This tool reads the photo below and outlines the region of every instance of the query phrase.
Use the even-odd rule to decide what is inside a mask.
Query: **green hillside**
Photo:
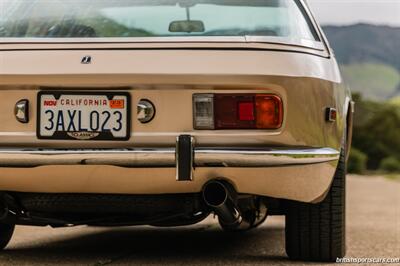
[[[344,78],[351,88],[353,92],[360,92],[367,98],[379,100],[384,100],[395,96],[398,84],[400,84],[400,75],[398,71],[393,67],[384,64],[368,63],[359,63],[361,64],[342,65],[341,67],[342,73]]]
[[[393,98],[388,102],[391,104],[392,104],[397,107],[400,108],[400,96],[398,96]]]
[[[376,63],[381,63],[393,66],[400,72],[400,55],[399,51],[400,43],[400,28],[385,26],[380,26],[365,24],[355,24],[357,25],[343,26],[327,26],[323,27],[324,31],[327,36],[332,47],[334,48],[336,56],[340,64]]]
[[[362,24],[357,24],[348,26],[327,26],[323,27],[331,45],[335,52],[336,57],[341,67],[344,78],[354,92],[360,92],[366,99],[382,100],[386,100],[400,95],[400,54],[399,50],[400,44],[400,28]]]

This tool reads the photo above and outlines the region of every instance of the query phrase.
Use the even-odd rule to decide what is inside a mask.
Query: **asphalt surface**
[[[291,262],[286,257],[284,247],[284,217],[271,217],[258,229],[242,234],[228,234],[221,231],[215,220],[211,217],[199,225],[177,228],[129,227],[117,228],[99,228],[81,227],[61,229],[26,227],[17,227],[16,232],[12,241],[6,250],[0,253],[0,265],[161,265],[262,265],[266,264],[283,265],[306,265],[301,262]],[[366,177],[350,176],[348,180],[348,199],[347,242],[348,248],[347,257],[400,257],[400,182],[374,177]]]

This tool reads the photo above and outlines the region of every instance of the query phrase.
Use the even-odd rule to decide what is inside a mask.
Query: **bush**
[[[400,108],[394,105],[389,104],[385,102],[375,102],[362,100],[359,95],[355,95],[354,99],[359,101],[356,104],[356,110],[354,120],[353,147],[366,154],[368,158],[367,165],[367,170],[379,170],[381,163],[385,158],[393,157],[400,161]]]
[[[400,172],[400,160],[394,157],[388,157],[384,159],[383,159],[380,164],[380,170],[386,171],[389,172]]]
[[[367,162],[368,158],[367,155],[360,151],[354,148],[352,148],[350,154],[348,164],[348,172],[357,174],[361,174],[366,170]]]

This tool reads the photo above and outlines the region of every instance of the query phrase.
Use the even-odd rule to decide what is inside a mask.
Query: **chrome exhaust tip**
[[[215,180],[209,182],[204,186],[202,194],[203,194],[203,199],[206,204],[214,213],[218,215],[219,221],[222,226],[231,230],[245,230],[251,228],[251,224],[244,220],[240,211],[236,204],[237,198],[236,192],[232,185],[224,181]]]
[[[208,206],[216,208],[219,207],[224,204],[228,199],[229,192],[225,184],[222,183],[222,181],[211,181],[204,186],[203,193],[203,198],[205,202]]]

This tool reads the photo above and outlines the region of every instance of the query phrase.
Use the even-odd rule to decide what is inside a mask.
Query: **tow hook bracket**
[[[177,181],[193,181],[194,159],[194,138],[190,135],[181,135],[177,137],[176,146],[175,156],[176,164],[176,177]]]

